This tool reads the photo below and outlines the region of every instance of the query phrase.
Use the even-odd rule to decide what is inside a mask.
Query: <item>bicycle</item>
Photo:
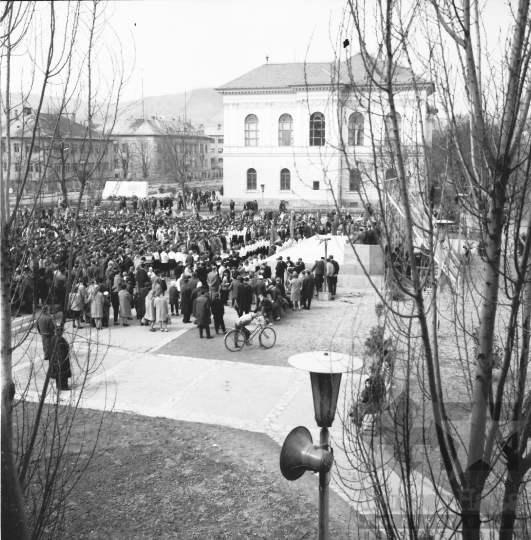
[[[261,317],[256,318],[257,324],[256,328],[251,332],[248,338],[246,338],[244,332],[242,330],[236,329],[232,330],[226,334],[224,340],[226,348],[231,352],[236,352],[241,350],[246,344],[250,346],[255,336],[258,336],[260,346],[266,349],[273,347],[276,342],[276,333],[272,327]]]

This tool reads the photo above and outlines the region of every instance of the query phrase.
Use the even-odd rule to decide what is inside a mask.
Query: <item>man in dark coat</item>
[[[50,377],[55,379],[58,391],[66,391],[70,390],[68,383],[68,379],[72,376],[69,355],[69,345],[66,340],[62,337],[62,333],[61,328],[57,328],[56,334],[52,338],[50,344],[51,353],[50,372]]]
[[[210,329],[209,327],[211,314],[210,303],[206,295],[206,290],[201,288],[200,294],[197,298],[194,303],[194,311],[196,318],[197,326],[198,324],[200,338],[203,338],[203,330],[206,330],[206,339],[211,339],[214,337],[210,335]]]
[[[145,315],[146,298],[151,288],[151,283],[149,277],[141,286],[139,281],[139,290],[136,311],[137,315],[137,319],[142,321],[142,320]],[[141,322],[141,326],[144,326],[144,323]]]
[[[339,265],[334,259],[333,255],[330,255],[330,261],[334,267],[335,271],[331,281],[332,289],[330,292],[334,295],[336,294],[337,286],[338,279]]]
[[[179,298],[179,292],[177,289],[175,281],[171,281],[171,285],[169,289],[169,297],[171,312],[172,315],[177,315],[178,314],[179,304],[178,300]]]
[[[266,292],[266,287],[264,281],[263,276],[258,276],[255,288],[255,293],[257,300],[255,312],[257,312],[260,308],[260,295],[265,296]]]
[[[263,271],[264,279],[271,279],[272,275],[272,270],[270,266],[266,264]]]
[[[51,351],[50,347],[52,339],[55,336],[56,330],[55,324],[53,319],[49,313],[49,309],[46,304],[42,309],[41,315],[37,320],[37,329],[42,338],[44,353],[44,360],[50,360],[51,356]]]
[[[188,285],[189,286],[191,291],[193,292],[193,291],[197,286],[198,282],[199,284],[199,279],[196,272],[193,272],[191,278],[189,278]]]
[[[181,287],[180,295],[181,297],[181,312],[183,315],[183,323],[191,323],[190,316],[191,318],[193,307],[191,297],[192,291],[188,283],[188,279],[186,276],[184,279],[184,283]]]
[[[143,287],[144,284],[149,281],[149,278],[147,273],[145,269],[145,263],[141,261],[140,266],[137,270],[136,275],[136,284],[137,282],[139,288]]]
[[[250,313],[253,296],[253,290],[249,282],[249,278],[245,277],[243,285],[239,288],[237,297],[238,311],[238,316],[240,317],[244,314]]]
[[[324,257],[321,257],[321,260],[316,260],[315,263],[310,272],[314,272],[315,280],[315,284],[317,289],[317,293],[321,292],[324,280],[325,270],[325,262]]]
[[[277,262],[275,269],[275,277],[280,278],[282,283],[284,283],[284,277],[287,266],[285,262],[282,260],[282,256],[278,257]]]
[[[217,335],[220,328],[223,333],[226,333],[226,330],[224,322],[224,306],[219,294],[216,291],[213,295],[213,299],[211,303],[211,309],[216,333]]]
[[[240,289],[243,287],[243,277],[239,274],[238,277],[234,279],[233,280],[230,285],[229,289],[232,293],[232,304],[234,307],[234,305],[237,301],[239,294]]]
[[[302,294],[301,296],[302,306],[305,309],[310,310],[315,286],[315,281],[314,276],[309,272],[304,269],[302,273],[303,277]]]

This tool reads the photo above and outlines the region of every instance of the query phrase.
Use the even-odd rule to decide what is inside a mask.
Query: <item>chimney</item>
[[[26,105],[23,109],[23,114],[24,116],[28,116],[32,114],[32,108],[27,106]]]

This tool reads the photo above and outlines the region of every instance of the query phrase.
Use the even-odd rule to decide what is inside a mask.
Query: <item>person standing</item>
[[[220,297],[219,293],[213,293],[213,299],[211,305],[211,310],[213,318],[214,323],[214,327],[217,335],[220,328],[223,333],[226,333],[226,330],[224,322],[224,306],[223,302]]]
[[[168,308],[166,298],[161,294],[155,297],[154,306],[155,304],[156,321],[160,323],[161,332],[168,332],[167,326],[168,312]]]
[[[212,264],[211,271],[207,276],[207,280],[206,281],[208,285],[211,299],[215,294],[219,293],[220,279],[217,267]]]
[[[83,327],[81,324],[81,316],[83,312],[84,304],[84,299],[79,289],[79,284],[76,284],[73,289],[69,296],[69,307],[73,321],[73,328],[76,328],[76,321],[79,328],[82,329]]]
[[[330,255],[330,261],[333,265],[335,270],[332,282],[333,288],[331,291],[333,296],[337,295],[336,294],[337,289],[338,275],[340,267],[336,260],[335,260],[333,255]]]
[[[315,284],[314,276],[307,270],[303,270],[302,275],[302,281],[303,279],[302,288],[302,296],[301,294],[302,301],[302,305],[303,309],[310,310],[314,292]]]
[[[328,292],[332,294],[333,288],[333,280],[335,272],[335,268],[331,261],[330,262],[330,258],[329,258],[327,259],[326,260],[326,276],[328,288]]]
[[[275,269],[275,276],[276,278],[280,278],[282,285],[284,282],[284,278],[287,267],[286,263],[283,260],[282,256],[278,256],[277,263]]]
[[[211,313],[210,303],[206,295],[206,291],[202,289],[199,295],[196,299],[194,303],[194,313],[196,317],[196,322],[198,326],[200,338],[203,338],[203,330],[205,330],[207,339],[211,339],[214,337],[210,335],[210,328],[209,328]]]
[[[179,292],[177,289],[175,280],[170,281],[169,295],[169,299],[171,311],[171,315],[178,315],[179,305]]]
[[[190,318],[192,314],[192,309],[193,307],[191,297],[192,291],[189,285],[189,279],[185,275],[184,282],[181,286],[180,297],[181,295],[181,312],[183,315],[183,323],[191,323]]]
[[[245,276],[243,284],[238,290],[237,302],[238,308],[238,313],[239,317],[250,312],[254,293],[252,288],[249,282],[249,278]]]
[[[325,262],[324,257],[321,257],[321,260],[316,260],[314,265],[310,271],[314,273],[315,282],[317,293],[321,292],[324,280],[325,272]]]
[[[52,338],[50,344],[51,350],[50,377],[56,380],[57,391],[66,391],[70,390],[68,383],[68,379],[72,377],[69,353],[70,348],[69,345],[62,335],[62,329],[58,327],[55,334]]]
[[[293,272],[292,276],[291,285],[291,300],[293,304],[293,310],[302,310],[300,305],[302,288],[303,283],[296,272]]]
[[[128,319],[132,318],[132,313],[131,309],[133,304],[132,298],[130,294],[127,290],[127,285],[124,283],[122,283],[120,292],[118,293],[119,301],[119,311],[123,326],[130,326],[127,322]]]
[[[55,325],[53,318],[49,315],[49,308],[46,304],[42,308],[41,314],[37,320],[37,329],[42,338],[43,347],[44,351],[44,360],[50,360],[52,352],[50,348],[51,342],[56,330]]]
[[[153,291],[149,290],[145,300],[145,311],[144,320],[149,324],[151,332],[155,332],[154,325],[156,318],[156,313],[155,308]]]
[[[94,291],[91,302],[91,317],[93,320],[98,331],[102,329],[102,321],[104,314],[104,300],[103,295],[98,288]]]

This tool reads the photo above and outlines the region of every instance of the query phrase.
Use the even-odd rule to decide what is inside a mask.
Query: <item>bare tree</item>
[[[377,519],[374,531],[385,530],[386,538],[415,538],[460,532],[463,538],[477,540],[483,532],[503,539],[528,538],[531,422],[529,363],[531,302],[530,140],[525,131],[529,123],[531,88],[529,73],[531,25],[529,0],[513,1],[513,21],[503,58],[489,55],[477,1],[405,3],[384,0],[371,4],[350,0],[332,67],[332,102],[337,104],[337,151],[341,153],[346,174],[360,175],[360,198],[374,209],[368,221],[380,230],[389,278],[387,291],[381,291],[380,329],[376,333],[381,348],[367,356],[366,372],[382,378],[391,365],[403,389],[378,434],[354,430],[346,421],[345,444],[350,465],[342,471],[341,482],[352,490],[351,474],[371,493]],[[360,54],[346,58],[341,45],[346,36],[357,45]],[[446,221],[451,212],[459,214],[458,232],[453,234]],[[432,501],[428,516],[425,507],[425,480],[429,483]],[[474,261],[461,250],[465,242],[478,249]],[[439,124],[435,139],[440,147],[432,148],[432,133],[438,118]],[[325,169],[329,186],[334,187],[332,172]],[[406,301],[398,303],[390,284]],[[362,117],[364,140],[357,138]],[[394,479],[385,471],[394,468]],[[357,400],[356,388],[350,398]]]
[[[53,117],[52,133],[60,133],[60,123],[68,119],[66,111],[79,101],[76,96],[83,95],[86,106],[87,123],[80,137],[81,145],[78,167],[74,168],[80,187],[70,238],[66,291],[70,288],[74,277],[73,262],[82,197],[87,184],[96,172],[112,141],[108,135],[97,140],[92,120],[98,114],[108,126],[103,132],[111,134],[117,114],[117,107],[125,81],[120,54],[108,51],[114,62],[114,77],[103,86],[96,76],[96,59],[102,45],[101,34],[105,25],[104,4],[95,0],[89,7],[76,3],[59,5],[52,3],[37,12],[34,3],[6,2],[2,16],[2,43],[0,60],[7,75],[2,82],[2,116],[5,120],[1,160],[7,166],[1,168],[1,248],[0,283],[2,387],[2,473],[10,485],[3,484],[2,524],[15,522],[17,538],[40,538],[48,532],[55,534],[60,527],[67,498],[88,463],[72,445],[72,428],[75,424],[79,400],[89,376],[101,361],[101,353],[89,352],[89,361],[79,363],[78,390],[67,402],[60,402],[58,392],[52,392],[50,386],[51,366],[43,372],[37,368],[39,360],[30,344],[30,331],[26,330],[20,335],[12,336],[11,327],[13,312],[10,286],[17,268],[21,268],[19,277],[23,286],[29,286],[32,268],[36,272],[36,261],[31,250],[40,237],[33,225],[38,202],[58,145],[39,142],[39,122],[44,119],[43,102],[55,82],[62,88]],[[12,168],[14,147],[10,140],[13,120],[13,82],[10,76],[12,63],[29,54],[35,67],[32,80],[20,95],[20,104],[24,105],[33,85],[39,84],[39,102],[28,125],[27,150],[13,178]],[[28,379],[15,380],[13,376],[13,352],[22,348],[32,361]],[[36,174],[35,199],[22,211],[22,200],[32,172]],[[96,440],[87,441],[85,450],[89,460],[96,448]],[[64,313],[67,309],[68,297],[66,293],[63,305],[57,306]],[[114,109],[100,103],[115,103]],[[64,330],[65,320],[63,316],[60,331]],[[35,160],[39,163],[39,170],[34,169]],[[69,459],[65,463],[65,456],[73,451]],[[98,151],[96,141],[104,146]],[[64,147],[59,159],[64,158]],[[65,143],[61,134],[60,145]],[[108,95],[102,93],[106,87]]]

